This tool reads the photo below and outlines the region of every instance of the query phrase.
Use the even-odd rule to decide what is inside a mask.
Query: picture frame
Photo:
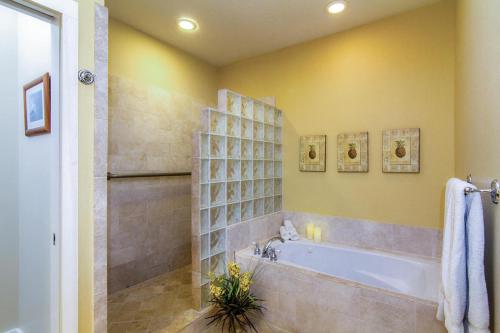
[[[349,133],[342,133],[337,135],[337,168],[338,172],[344,172],[361,173],[369,171],[368,144],[368,132],[353,132]]]
[[[326,135],[308,135],[300,137],[299,150],[299,170],[302,172],[326,172]]]
[[[51,103],[50,80],[50,73],[45,73],[45,74],[23,86],[24,104],[24,112],[25,134],[27,137],[51,133]]]
[[[391,129],[383,131],[383,154],[382,158],[383,164],[383,173],[420,173],[420,128],[403,128],[401,129]]]

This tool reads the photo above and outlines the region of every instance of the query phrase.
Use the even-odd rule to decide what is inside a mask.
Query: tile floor
[[[115,293],[108,297],[108,333],[174,333],[179,331],[201,315],[191,308],[191,266],[186,266],[180,269],[167,273]]]

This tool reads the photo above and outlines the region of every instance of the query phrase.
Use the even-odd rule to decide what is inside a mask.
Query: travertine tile
[[[415,254],[428,257],[437,257],[441,255],[440,250],[440,246],[442,235],[438,230],[429,228],[422,228],[399,226],[394,226],[394,236],[393,250],[403,252]]]
[[[152,277],[183,266],[191,262],[191,244],[190,177],[181,177],[169,179],[162,178],[146,180],[142,179],[111,182],[109,191],[110,205],[108,210],[111,217],[108,233],[110,288],[110,293]],[[119,266],[121,274],[115,273]]]
[[[432,304],[416,303],[416,333],[442,333],[447,332],[442,322],[438,321],[436,318],[437,308],[437,304]]]
[[[305,235],[305,230],[306,224],[311,222],[322,227],[323,231],[323,240],[335,243],[358,247],[403,253],[431,258],[439,258],[441,255],[442,231],[429,228],[410,227],[393,224],[379,223],[372,221],[341,217],[320,215],[311,213],[293,212],[285,211],[282,218],[291,220],[297,230],[301,235]]]

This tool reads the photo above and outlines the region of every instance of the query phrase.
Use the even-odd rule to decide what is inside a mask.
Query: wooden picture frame
[[[23,86],[24,104],[24,113],[25,135],[29,137],[49,133],[51,132],[51,102],[50,81],[50,77],[49,73],[47,73]]]
[[[365,173],[369,171],[368,132],[353,132],[349,133],[342,133],[337,135],[337,171],[340,172]]]
[[[383,131],[383,154],[382,158],[383,164],[383,173],[420,173],[420,128],[403,128],[401,129],[392,129]]]
[[[299,171],[304,172],[326,172],[326,135],[308,135],[306,136],[301,136],[299,146]]]

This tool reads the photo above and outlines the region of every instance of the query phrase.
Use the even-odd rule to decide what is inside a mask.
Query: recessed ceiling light
[[[178,25],[180,29],[187,31],[194,31],[198,29],[198,25],[196,21],[192,19],[186,18],[180,18],[178,21]]]
[[[327,9],[329,13],[336,14],[342,12],[346,7],[346,2],[341,0],[336,0],[338,1],[334,1],[329,4],[328,3]]]

